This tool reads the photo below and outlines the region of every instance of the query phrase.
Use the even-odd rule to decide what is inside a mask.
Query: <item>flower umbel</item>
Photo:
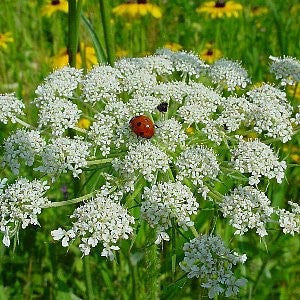
[[[238,293],[240,287],[244,286],[247,281],[245,278],[236,279],[232,271],[232,267],[238,263],[244,263],[247,258],[245,254],[240,256],[236,252],[232,253],[224,244],[220,238],[216,236],[200,235],[200,236],[184,244],[183,251],[184,249],[184,260],[180,263],[180,267],[187,273],[188,278],[200,277],[202,282],[201,286],[209,290],[208,297],[213,298],[221,293],[225,292],[225,296],[229,297]]]

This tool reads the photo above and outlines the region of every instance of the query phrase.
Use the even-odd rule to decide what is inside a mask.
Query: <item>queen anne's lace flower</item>
[[[221,102],[222,99],[220,95],[211,89],[207,87],[200,83],[196,83],[192,82],[190,86],[191,89],[184,102],[184,105],[179,108],[178,111],[179,115],[184,119],[185,123],[191,124],[194,123],[202,123],[206,124],[212,121],[210,117],[212,113],[216,112],[218,106]]]
[[[78,175],[82,172],[81,168],[87,166],[87,158],[89,155],[89,148],[91,145],[90,143],[83,141],[78,138],[73,139],[61,137],[52,140],[51,143],[46,146],[41,154],[42,161],[43,165],[34,169],[43,172],[44,172],[54,177],[60,175],[60,173],[66,173],[68,170],[72,172],[74,177],[78,177]]]
[[[128,103],[128,108],[133,116],[141,115],[146,114],[144,113],[149,114],[153,113],[160,102],[161,101],[157,98],[152,96],[147,96],[135,95],[135,97],[131,98]]]
[[[168,49],[160,49],[155,53],[158,55],[167,59],[168,59],[173,62],[173,66],[175,70],[175,71],[180,72],[184,75],[185,74],[187,74],[191,76],[195,76],[197,78],[202,74],[203,74],[208,66],[196,55],[192,52],[188,52],[182,51],[174,52]]]
[[[72,98],[77,87],[82,80],[82,75],[83,71],[75,68],[69,67],[64,67],[55,71],[48,76],[45,80],[43,84],[38,86],[35,92],[38,96],[35,100],[35,104],[39,105],[50,102],[58,97],[68,98]]]
[[[233,91],[237,87],[244,88],[252,81],[248,77],[247,71],[242,67],[240,62],[230,60],[222,58],[223,59],[218,60],[212,65],[208,68],[208,74],[214,83],[221,85],[225,85],[229,91]]]
[[[176,167],[178,168],[178,172],[177,179],[182,180],[185,178],[190,178],[193,183],[198,186],[203,187],[205,180],[214,180],[218,175],[220,170],[218,162],[215,154],[212,149],[207,148],[202,146],[196,146],[188,148],[183,152],[180,155],[176,163]]]
[[[156,122],[157,129],[156,130],[156,137],[158,140],[159,145],[169,150],[174,151],[175,151],[176,147],[179,146],[184,146],[187,136],[182,128],[182,126],[175,118],[171,118],[171,119],[163,121],[160,121]]]
[[[157,233],[157,237],[156,243],[158,244],[163,240],[170,240],[166,230],[172,226],[172,218],[176,221],[179,226],[186,230],[190,226],[194,225],[189,216],[197,213],[199,205],[188,187],[178,182],[166,182],[157,185],[153,185],[151,189],[146,187],[142,196],[143,200],[141,208],[141,214],[143,218],[147,220],[151,227],[156,227]]]
[[[271,202],[265,194],[251,186],[244,186],[246,187],[239,186],[229,195],[224,197],[223,201],[220,204],[221,210],[224,216],[225,217],[229,217],[231,225],[236,229],[235,234],[243,235],[245,233],[250,229],[256,228],[256,233],[262,237],[268,234],[265,228],[266,223],[270,221],[273,210],[271,206]]]
[[[0,204],[1,208],[0,213],[0,230],[4,235],[3,242],[5,246],[9,247],[10,243],[10,237],[16,234],[20,224],[23,230],[30,224],[35,225],[40,225],[36,217],[41,213],[41,209],[49,203],[48,199],[44,195],[49,188],[45,180],[44,182],[38,180],[30,181],[24,178],[19,178],[16,182],[10,185],[4,190],[0,189]]]
[[[246,255],[239,256],[236,252],[232,253],[228,248],[226,248],[223,242],[219,237],[204,235],[200,235],[200,236],[184,244],[183,251],[184,249],[184,260],[180,263],[180,267],[186,272],[188,278],[200,277],[202,282],[201,286],[209,290],[208,297],[213,298],[221,293],[225,292],[225,296],[229,297],[238,293],[240,287],[244,286],[247,282],[245,278],[236,279],[232,271],[232,267],[238,263],[244,263],[247,259]]]
[[[116,69],[105,65],[100,66],[95,66],[85,77],[82,83],[82,88],[84,100],[85,102],[89,102],[93,104],[99,101],[107,101],[116,100],[117,95],[121,92],[121,88],[120,83],[121,73]]]
[[[156,75],[151,73],[146,69],[144,68],[140,68],[142,69],[134,69],[131,71],[124,69],[126,70],[120,70],[122,75],[121,77],[121,81],[120,82],[122,91],[131,94],[147,95],[151,94],[157,84],[157,82]]]
[[[115,192],[113,193],[109,191],[109,186],[104,186],[96,195],[96,196],[84,204],[77,208],[71,216],[72,219],[77,219],[75,220],[71,229],[67,231],[60,228],[51,232],[51,234],[56,241],[61,239],[64,247],[68,246],[73,241],[75,237],[79,237],[81,241],[79,247],[84,255],[89,255],[91,248],[96,247],[99,243],[103,243],[103,249],[100,255],[113,259],[114,257],[113,250],[119,250],[119,247],[115,244],[121,239],[128,239],[133,230],[130,224],[134,224],[134,218],[128,214],[126,209],[121,206],[117,200],[120,200],[121,194]]]
[[[300,233],[300,207],[298,204],[291,201],[288,201],[289,205],[292,207],[292,211],[290,212],[284,209],[278,209],[274,212],[279,216],[279,224],[285,234],[289,234],[293,235],[296,233]]]
[[[128,179],[127,184],[132,184],[137,176],[143,175],[146,180],[150,182],[154,180],[156,175],[158,171],[165,172],[169,167],[169,162],[170,158],[162,151],[154,145],[149,141],[139,142],[137,144],[133,144],[129,146],[129,150],[127,154],[124,159],[116,159],[112,162],[115,169]]]
[[[25,106],[22,101],[16,98],[14,94],[10,93],[12,94],[0,94],[0,122],[7,124],[10,119],[12,123],[16,123],[16,119],[19,115],[23,115],[24,114],[23,110]]]
[[[46,144],[45,140],[41,137],[40,132],[35,130],[27,131],[23,129],[19,129],[13,134],[8,137],[4,142],[4,149],[3,162],[9,165],[11,169],[14,174],[19,174],[20,163],[18,159],[22,159],[27,166],[32,166],[34,162],[35,156],[42,151]]]
[[[175,101],[179,103],[182,103],[185,98],[191,91],[191,86],[185,83],[186,82],[177,81],[173,81],[171,82],[161,83],[155,87],[154,93],[156,97],[160,98],[162,102],[163,101],[166,102],[170,102],[171,100]]]
[[[136,68],[146,69],[149,73],[156,74],[162,76],[168,75],[172,74],[174,70],[173,63],[173,62],[166,58],[162,56],[156,55],[151,55],[153,56],[149,56],[142,58],[127,58],[126,60],[130,62],[132,64],[136,66]]]
[[[226,99],[223,99],[223,101],[221,105],[223,110],[222,111],[217,120],[217,123],[225,128],[227,132],[232,132],[238,129],[239,129],[240,126],[242,122],[248,121],[248,116],[250,111],[250,107],[252,105],[243,97],[230,97]]]
[[[57,98],[44,104],[40,107],[39,114],[39,128],[42,128],[44,126],[48,126],[51,128],[53,135],[58,136],[62,135],[66,129],[75,127],[78,122],[81,112],[78,108],[77,105],[68,100],[60,98]]]
[[[247,92],[251,104],[249,116],[250,121],[252,120],[254,123],[254,130],[259,133],[263,133],[267,136],[275,138],[280,138],[284,143],[291,139],[291,137],[293,130],[290,119],[292,114],[292,107],[288,102],[286,96],[284,92],[268,84],[264,84],[263,86],[259,87]]]
[[[100,113],[96,115],[95,114],[96,121],[91,125],[90,129],[87,134],[90,139],[92,143],[99,147],[100,151],[104,157],[110,153],[112,140],[114,136],[114,128],[116,124],[116,119],[109,115],[105,115]]]
[[[270,56],[269,58],[273,61],[272,62],[270,66],[270,71],[275,74],[276,78],[281,80],[281,84],[285,86],[285,85],[289,84],[290,85],[300,82],[300,61],[297,59],[292,57],[284,56],[283,58],[279,57]]]
[[[284,176],[284,172],[286,168],[286,162],[284,161],[279,162],[278,157],[274,153],[271,147],[259,141],[258,139],[246,141],[241,139],[238,145],[232,152],[232,161],[234,168],[242,173],[250,173],[249,184],[254,185],[259,184],[261,176],[265,176],[270,179],[275,178],[278,183],[281,183]]]

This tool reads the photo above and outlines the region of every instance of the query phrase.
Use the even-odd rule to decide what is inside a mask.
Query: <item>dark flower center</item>
[[[210,56],[213,55],[213,50],[212,49],[208,49],[206,53],[206,55]]]
[[[222,8],[226,6],[225,0],[219,0],[215,2],[215,7],[218,8]]]
[[[137,0],[137,3],[140,4],[146,4],[147,2],[147,0]]]
[[[52,0],[51,3],[52,5],[56,5],[60,4],[60,0]]]

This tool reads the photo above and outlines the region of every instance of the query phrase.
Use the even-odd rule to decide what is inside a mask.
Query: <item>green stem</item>
[[[175,280],[176,262],[176,234],[175,229],[176,231],[176,225],[173,219],[172,220],[171,237],[171,243],[172,255],[171,262],[172,278],[173,283]]]
[[[115,158],[106,158],[104,159],[97,160],[91,161],[87,161],[87,165],[90,166],[92,165],[103,164],[112,162],[114,159]]]
[[[94,192],[90,193],[80,197],[68,200],[62,201],[52,202],[48,204],[45,205],[44,208],[57,207],[68,205],[75,204],[81,202],[90,198],[94,195]]]
[[[112,31],[111,21],[109,0],[99,0],[100,6],[100,10],[104,35],[105,42],[107,55],[109,64],[113,65],[115,58],[114,39]]]
[[[145,255],[146,263],[146,285],[145,283],[147,299],[152,300],[160,299],[159,295],[160,293],[160,273],[159,275],[160,263],[159,256],[156,243],[147,248]]]
[[[76,67],[76,56],[78,47],[79,31],[80,18],[82,6],[82,0],[78,0],[76,6],[76,0],[68,0],[69,9],[68,16],[68,28],[69,32],[68,34],[69,36],[68,47],[69,63],[71,67]]]
[[[199,234],[194,226],[190,226],[189,228],[190,228],[194,236],[197,237],[199,236]]]
[[[23,126],[27,128],[35,128],[33,126],[25,122],[18,118],[15,118],[16,121]]]
[[[89,256],[85,256],[83,259],[83,264],[84,268],[85,278],[87,293],[87,299],[89,300],[93,300],[94,298],[93,290],[92,279],[90,268],[90,265]]]
[[[131,206],[132,199],[133,201],[138,195],[141,191],[145,185],[145,182],[143,178],[139,180],[136,186],[134,191],[125,198],[124,203],[126,203],[126,206],[129,207]]]

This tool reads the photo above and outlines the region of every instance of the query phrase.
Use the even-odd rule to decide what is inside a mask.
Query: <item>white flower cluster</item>
[[[139,62],[134,59],[129,59],[125,58],[120,60],[115,63],[115,67],[121,74],[120,82],[121,90],[129,94],[150,95],[154,89],[157,84],[156,73],[146,68]]]
[[[293,235],[296,233],[300,234],[300,207],[298,204],[288,200],[288,204],[292,207],[292,211],[290,212],[284,209],[280,209],[276,210],[276,213],[279,217],[279,224],[285,234],[289,233],[289,234]]]
[[[121,239],[128,239],[133,230],[131,224],[134,224],[134,218],[128,214],[126,209],[121,206],[119,202],[121,194],[116,192],[111,192],[109,189],[109,185],[105,185],[96,195],[96,196],[84,204],[77,208],[71,216],[72,219],[76,219],[71,229],[67,231],[61,228],[58,229],[51,232],[51,234],[55,240],[62,240],[62,245],[65,247],[69,245],[76,237],[79,237],[81,241],[79,247],[84,255],[89,255],[91,248],[96,247],[99,243],[103,243],[103,249],[100,255],[113,259],[114,255],[113,250],[117,250],[121,249],[115,244]]]
[[[172,151],[175,151],[176,147],[179,146],[184,146],[187,136],[182,128],[182,125],[174,118],[169,119],[164,121],[160,121],[156,123],[157,127],[156,132],[156,136],[158,140],[158,143],[165,148]]]
[[[9,119],[12,123],[16,123],[16,119],[19,115],[23,115],[24,114],[23,110],[25,106],[21,100],[17,99],[15,95],[11,93],[12,94],[0,94],[0,122],[7,124]]]
[[[100,151],[104,157],[110,153],[112,140],[114,136],[114,130],[116,119],[109,115],[105,115],[101,113],[99,113],[95,115],[96,122],[95,120],[91,126],[90,125],[90,129],[87,133],[88,136],[91,141],[94,144],[99,147]]]
[[[232,150],[232,158],[231,160],[235,169],[240,171],[242,173],[250,173],[249,182],[250,185],[255,185],[259,183],[261,176],[265,176],[270,179],[275,178],[278,183],[281,183],[284,176],[284,172],[287,166],[285,161],[279,162],[278,157],[274,153],[271,147],[263,143],[257,139],[247,141],[240,139],[239,143],[236,148]]]
[[[41,106],[39,110],[39,119],[38,123],[40,129],[44,126],[48,126],[52,129],[52,134],[56,136],[60,136],[64,133],[66,129],[70,128],[74,128],[78,122],[81,112],[78,108],[77,105],[68,100],[60,98],[55,98],[48,102],[44,102]]]
[[[92,103],[93,104],[100,101],[107,101],[116,100],[117,96],[121,91],[121,87],[120,83],[121,73],[116,69],[106,65],[99,66],[95,66],[91,71],[89,71],[82,82],[83,101]]]
[[[250,229],[256,228],[256,233],[261,237],[268,235],[265,227],[266,223],[270,221],[272,214],[274,210],[271,206],[271,202],[265,194],[251,186],[239,186],[233,190],[230,195],[224,196],[223,201],[219,204],[224,217],[228,217],[230,219],[229,223],[236,229],[235,234],[243,235],[245,233]]]
[[[136,116],[146,114],[144,113],[153,114],[155,110],[159,103],[160,105],[160,100],[157,98],[152,96],[148,96],[136,95],[128,101],[128,108],[130,111],[132,116]]]
[[[113,162],[113,167],[123,175],[129,181],[126,183],[133,187],[132,184],[139,175],[142,175],[147,181],[152,182],[155,180],[156,175],[158,171],[165,172],[169,167],[169,163],[170,159],[167,154],[162,151],[157,147],[149,142],[151,141],[146,140],[145,142],[139,142],[130,146],[127,154],[124,159],[115,159]]]
[[[82,172],[81,168],[87,166],[87,158],[89,155],[89,149],[91,144],[82,140],[78,138],[71,139],[66,137],[61,137],[51,140],[51,143],[46,146],[39,156],[41,156],[43,165],[34,169],[41,172],[45,172],[53,177],[60,175],[60,173],[66,173],[68,170],[72,172],[74,177],[78,177],[78,175]]]
[[[74,96],[74,92],[77,88],[79,84],[82,80],[83,70],[79,70],[75,68],[68,67],[64,67],[58,70],[57,70],[52,73],[45,79],[44,83],[38,86],[35,92],[38,96],[35,100],[36,105],[40,106],[41,105],[57,98],[71,98]]]
[[[16,182],[8,186],[3,191],[3,186],[6,182],[2,180],[0,187],[0,230],[4,235],[3,240],[3,244],[8,247],[10,246],[10,238],[18,233],[20,224],[23,230],[30,224],[35,225],[39,225],[37,217],[41,212],[41,209],[49,203],[48,199],[44,195],[49,188],[46,181],[43,182],[38,180],[30,181],[25,178],[19,178]]]
[[[181,153],[178,159],[175,164],[178,170],[177,180],[182,180],[185,178],[190,178],[193,184],[200,187],[200,191],[205,184],[205,181],[210,181],[216,179],[219,173],[220,169],[216,156],[213,150],[209,148],[202,146],[196,146],[194,147],[190,147]]]
[[[263,133],[267,136],[275,138],[280,138],[284,143],[291,139],[292,134],[293,130],[290,119],[292,114],[292,107],[289,103],[284,92],[273,86],[268,84],[263,84],[263,85],[248,92],[247,93],[249,99],[251,103],[251,107],[249,115],[250,120],[254,121],[254,130],[259,133]]]
[[[269,57],[271,60],[270,71],[275,74],[276,78],[281,80],[281,84],[285,86],[287,84],[291,85],[295,84],[300,81],[300,61],[295,58],[286,56],[281,57],[277,57],[271,56]]]
[[[169,60],[173,62],[173,66],[175,71],[180,72],[184,75],[194,76],[197,78],[202,74],[204,73],[208,66],[195,54],[192,52],[179,51],[175,52],[165,48],[156,51],[156,54]]]
[[[184,249],[184,260],[180,263],[180,267],[186,272],[188,278],[200,277],[202,282],[201,286],[209,290],[208,297],[213,298],[224,292],[226,297],[229,297],[235,295],[239,292],[239,288],[245,285],[248,282],[243,278],[237,279],[232,271],[232,267],[238,263],[244,263],[247,258],[245,254],[240,256],[236,253],[232,253],[224,244],[220,238],[216,236],[200,235],[200,236],[184,244],[183,251]]]
[[[245,88],[251,81],[248,76],[247,71],[242,67],[240,62],[236,61],[232,61],[224,58],[218,60],[208,68],[207,73],[214,83],[218,84],[222,86],[225,85],[229,91],[234,91],[237,87],[241,88]]]
[[[149,223],[151,227],[156,227],[157,233],[157,239],[154,243],[159,244],[163,240],[169,241],[169,236],[166,231],[168,228],[172,227],[172,219],[181,227],[185,230],[190,226],[194,225],[193,221],[190,219],[190,215],[196,214],[199,206],[193,194],[188,187],[179,182],[165,182],[152,186],[151,188],[145,187],[142,197],[143,200],[141,208],[141,216]]]
[[[243,97],[229,97],[225,99],[224,98],[221,105],[223,110],[222,111],[218,118],[216,123],[222,126],[226,129],[227,132],[232,132],[238,129],[243,122],[247,122],[248,120],[248,115],[250,111],[251,106],[247,99]]]
[[[19,160],[20,159],[24,160],[25,165],[32,166],[34,162],[35,156],[41,153],[46,144],[45,140],[41,136],[39,131],[34,130],[28,131],[23,129],[19,129],[5,140],[3,145],[4,149],[3,162],[9,166],[14,174],[19,174],[20,163]]]
[[[158,84],[155,88],[154,92],[155,96],[159,98],[163,101],[165,101],[170,102],[171,100],[175,101],[179,103],[183,103],[184,98],[191,92],[191,88],[190,85],[186,84],[185,82],[179,81],[173,81],[171,82],[165,82]]]
[[[212,122],[210,117],[212,113],[216,112],[218,106],[221,102],[222,98],[219,94],[210,88],[207,87],[200,83],[192,82],[190,85],[190,92],[186,97],[184,103],[178,110],[179,115],[184,119],[185,123],[189,124],[196,123],[202,123],[206,124]]]

